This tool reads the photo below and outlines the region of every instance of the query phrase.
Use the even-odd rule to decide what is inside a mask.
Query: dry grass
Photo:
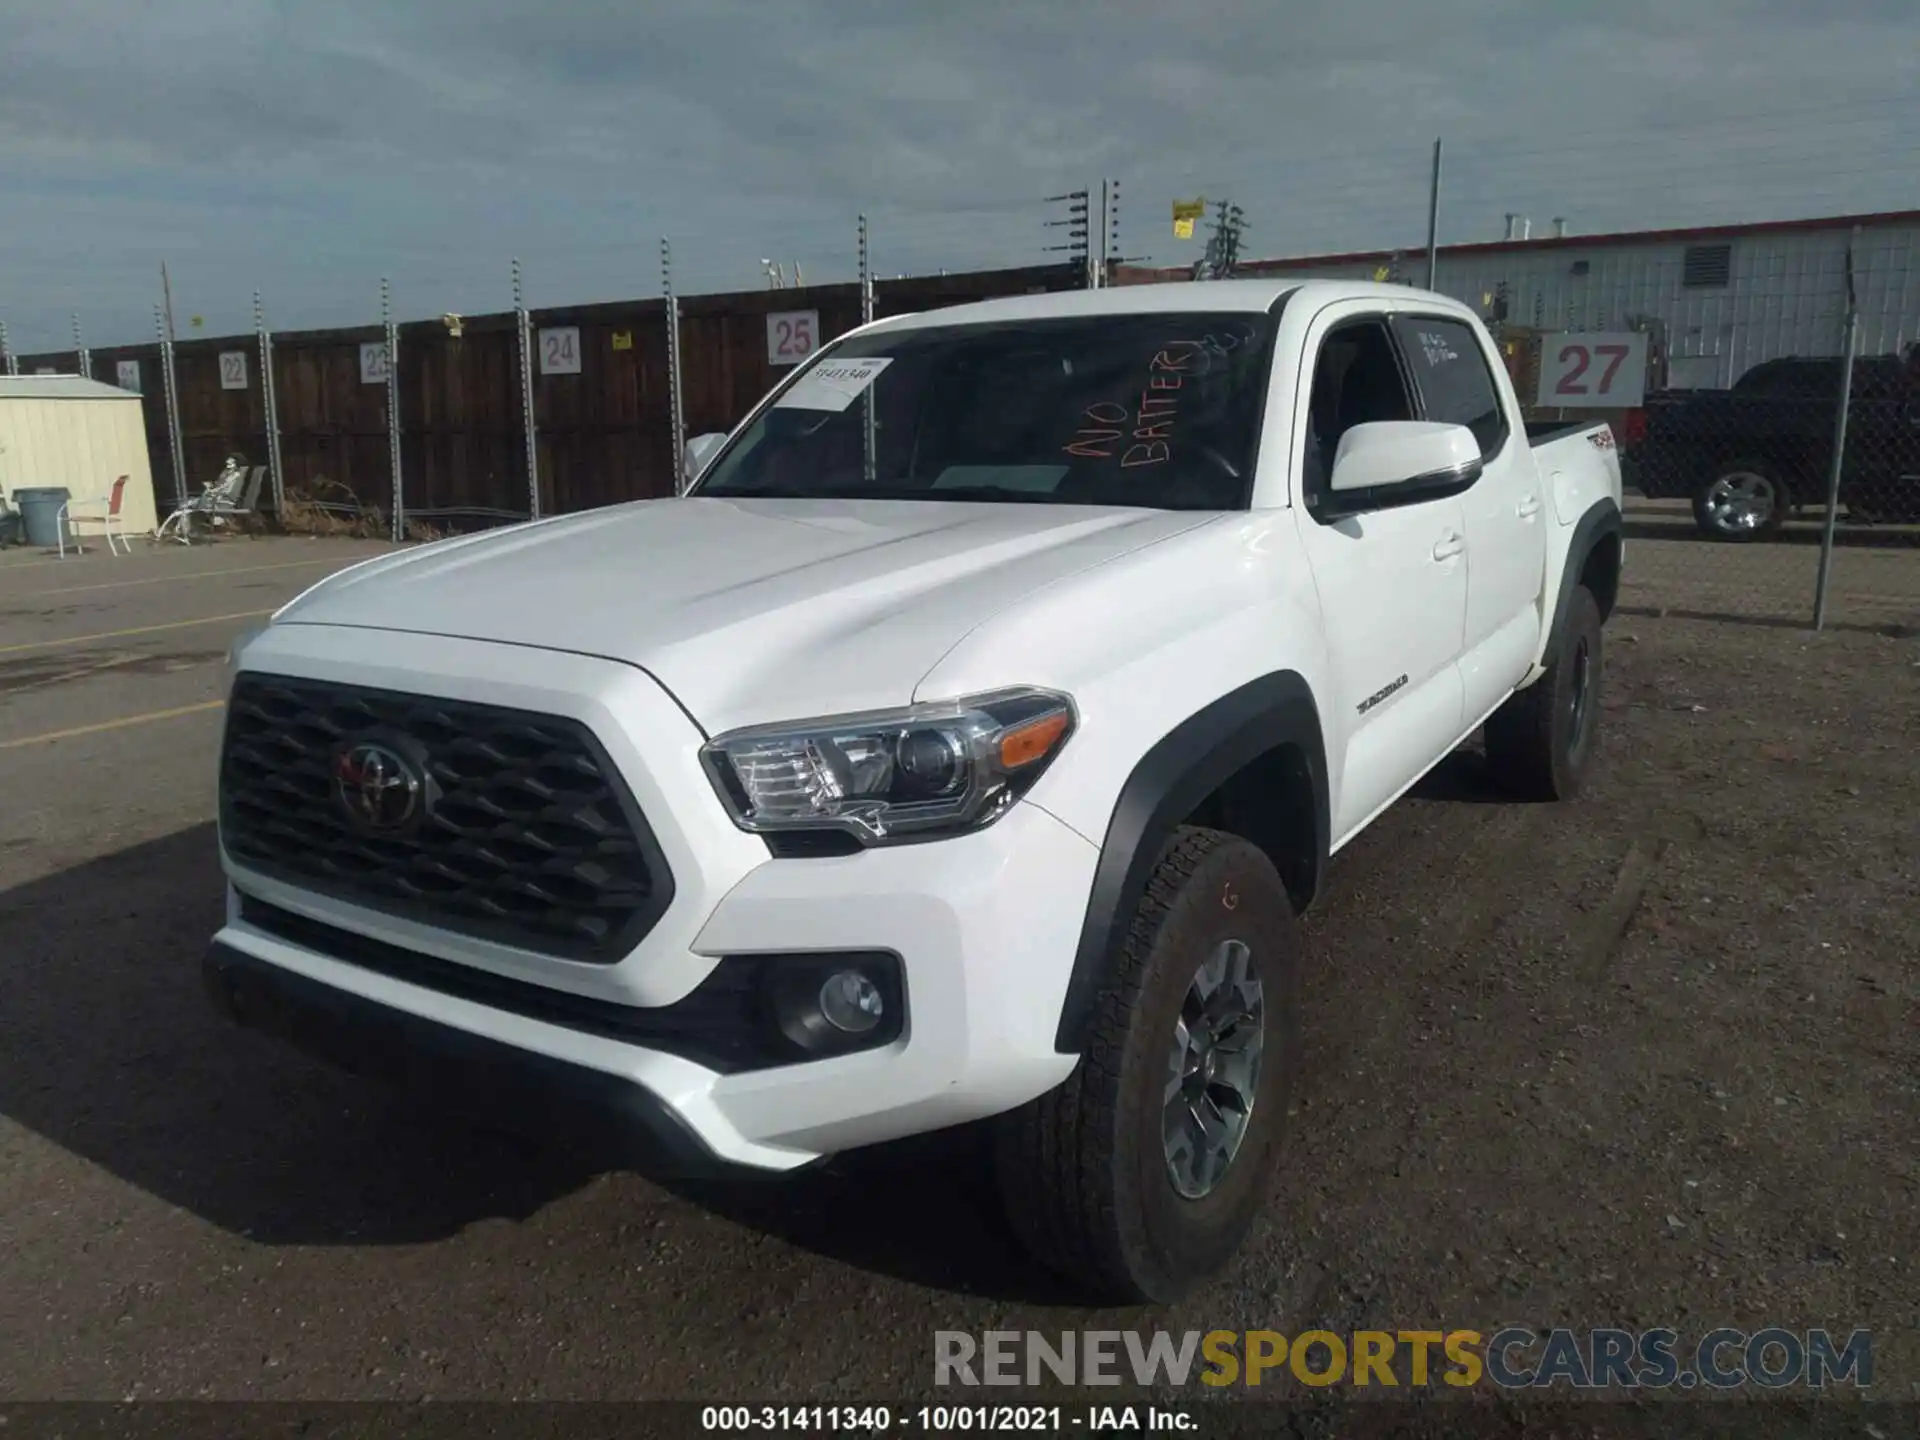
[[[366,507],[347,485],[320,475],[304,486],[288,488],[278,517],[283,533],[309,536],[378,539],[391,535],[390,514],[382,507]],[[410,519],[405,522],[405,540],[414,543],[424,543],[448,537],[453,532],[434,524]]]

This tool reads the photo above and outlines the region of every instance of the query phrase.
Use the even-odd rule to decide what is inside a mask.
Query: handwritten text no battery
[[[1198,346],[1164,349],[1152,359],[1148,381],[1139,398],[1137,412],[1118,402],[1101,400],[1083,411],[1084,421],[1065,451],[1081,458],[1110,459],[1121,445],[1120,465],[1124,468],[1161,464],[1170,458],[1169,444],[1185,377],[1205,355]]]

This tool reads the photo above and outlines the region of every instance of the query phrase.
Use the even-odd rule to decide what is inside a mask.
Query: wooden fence
[[[674,492],[665,301],[655,299],[537,310],[531,316],[534,331],[577,328],[579,373],[548,373],[534,356],[534,402],[542,514],[557,514]],[[510,312],[464,318],[459,339],[439,320],[404,323],[399,328],[399,422],[405,512],[423,518],[527,515],[530,510],[514,317]],[[367,510],[387,511],[392,499],[386,385],[363,380],[362,347],[382,341],[379,325],[351,329],[274,333],[273,348],[283,481],[288,496],[356,502]],[[176,340],[174,351],[187,485],[176,483],[167,428],[159,344],[91,349],[93,377],[119,384],[122,362],[137,363],[157,499],[198,490],[233,452],[258,465],[268,461],[267,427],[256,337],[248,335]],[[683,297],[680,301],[682,404],[686,436],[730,429],[783,374],[769,356],[768,316],[784,312],[818,312],[821,345],[859,324],[859,288],[849,284]],[[995,297],[1078,288],[1085,280],[1078,266],[1051,266],[875,282],[875,315],[881,317]],[[22,371],[74,371],[76,356],[71,351],[18,357]],[[221,357],[244,354],[244,381],[233,361]]]

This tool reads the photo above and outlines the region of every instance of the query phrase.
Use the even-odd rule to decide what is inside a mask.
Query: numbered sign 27
[[[1646,335],[1638,332],[1565,332],[1541,336],[1537,405],[1570,408],[1637,408],[1643,403],[1647,362]]]
[[[582,370],[580,336],[578,327],[555,327],[538,330],[538,343],[541,373],[545,375],[566,374],[580,374]]]
[[[223,390],[244,390],[248,388],[247,352],[243,351],[226,351],[219,354],[220,385]]]
[[[769,363],[776,367],[796,364],[810,356],[820,343],[819,315],[816,311],[770,313],[767,317],[767,342]]]

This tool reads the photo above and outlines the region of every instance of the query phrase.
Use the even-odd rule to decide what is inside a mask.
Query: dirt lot
[[[1588,797],[1568,808],[1491,804],[1470,751],[1455,757],[1334,864],[1328,901],[1313,917],[1304,1087],[1286,1183],[1244,1263],[1215,1289],[1167,1314],[1089,1315],[1022,1262],[981,1192],[966,1144],[942,1139],[847,1159],[790,1187],[662,1187],[460,1125],[217,1024],[201,997],[196,966],[222,911],[211,820],[222,657],[232,636],[321,574],[379,547],[292,539],[64,562],[0,554],[0,1398],[896,1398],[928,1389],[935,1329],[1500,1327],[1872,1328],[1879,1395],[1920,1399],[1920,984],[1920,646],[1911,637],[1920,553],[1901,555],[1833,632],[1623,613],[1609,628],[1605,761]],[[1696,610],[1706,548],[1681,539],[1633,539],[1629,606]]]

